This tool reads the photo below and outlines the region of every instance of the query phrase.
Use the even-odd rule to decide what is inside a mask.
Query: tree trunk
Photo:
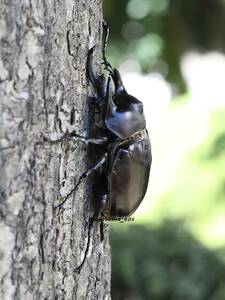
[[[48,0],[35,1],[31,0],[0,0],[0,97],[1,101],[0,122],[0,175],[0,299],[80,299],[110,299],[110,264],[107,226],[104,224],[104,241],[100,240],[99,224],[94,224],[90,234],[90,244],[86,259],[79,273],[75,270],[84,257],[88,239],[89,219],[92,215],[91,204],[90,181],[82,183],[76,192],[71,195],[62,207],[54,209],[73,188],[81,174],[87,169],[88,159],[87,151],[83,144],[69,140],[53,144],[44,141],[44,136],[52,140],[58,139],[68,132],[75,130],[80,134],[87,135],[90,117],[87,104],[88,98],[88,84],[86,76],[86,63],[88,49],[95,44],[98,44],[96,62],[100,60],[100,44],[102,12],[101,0],[68,0],[64,1]]]

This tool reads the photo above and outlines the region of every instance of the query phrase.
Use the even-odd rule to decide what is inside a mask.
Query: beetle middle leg
[[[61,207],[68,199],[77,189],[84,180],[88,178],[91,174],[100,169],[106,162],[108,157],[108,153],[105,153],[102,158],[98,160],[95,164],[95,165],[90,168],[80,176],[76,185],[75,186],[63,200],[61,203],[54,207],[55,209]]]

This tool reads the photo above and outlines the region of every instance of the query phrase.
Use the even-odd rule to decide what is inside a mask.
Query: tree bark
[[[88,49],[97,43],[96,67],[99,68],[100,54],[100,44],[102,13],[101,0],[39,0],[0,0],[0,97],[1,101],[0,122],[0,276],[0,299],[80,299],[110,299],[110,263],[107,225],[104,225],[104,241],[100,240],[99,224],[94,224],[90,234],[90,245],[86,260],[80,272],[74,270],[81,263],[87,246],[89,221],[93,211],[91,204],[90,181],[82,183],[61,208],[53,209],[73,188],[81,174],[87,169],[88,157],[86,148],[80,143],[68,140],[53,144],[44,141],[44,136],[52,140],[58,139],[66,133],[74,130],[78,133],[84,135],[88,133],[90,116],[87,104],[89,91],[86,75],[86,63]]]

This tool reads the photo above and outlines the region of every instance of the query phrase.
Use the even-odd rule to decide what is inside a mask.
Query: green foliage
[[[182,90],[184,86],[180,72],[179,64],[181,56],[188,50],[197,49],[201,51],[219,50],[224,52],[225,48],[225,8],[224,1],[220,0],[198,0],[132,0],[109,0],[104,2],[104,16],[109,22],[111,30],[109,49],[108,53],[112,58],[113,62],[119,65],[127,57],[134,56],[141,66],[143,71],[147,72],[151,69],[157,68],[157,62],[162,60],[168,64],[168,71],[167,79],[179,86]],[[164,46],[155,52],[155,56],[150,56],[146,57],[146,52],[149,51],[150,44],[146,43],[144,48],[142,43],[142,45],[137,54],[135,45],[139,45],[150,33],[157,37],[161,40],[160,44]],[[118,48],[116,52],[111,47]]]
[[[161,196],[158,200],[154,208],[154,212],[157,216],[157,219],[169,218],[173,219],[176,218],[185,220],[186,226],[202,241],[206,243],[210,246],[214,246],[225,245],[225,228],[224,230],[225,221],[224,217],[225,213],[225,202],[224,204],[225,195],[225,124],[224,120],[225,116],[225,109],[215,111],[209,115],[208,129],[205,139],[188,153],[177,168],[173,179],[173,183]],[[179,154],[179,140],[177,140],[178,144],[174,146]],[[192,137],[192,133],[185,132],[186,136]],[[206,126],[199,123],[197,128],[201,130],[200,126]]]
[[[206,160],[210,159],[212,161],[219,160],[223,160],[225,152],[225,124],[224,120],[225,116],[225,110],[221,110],[217,111],[212,114],[210,122],[212,127],[211,132],[211,142],[207,141],[208,145],[203,156]],[[207,146],[207,145],[203,145],[203,146]]]
[[[159,227],[155,227],[143,225],[134,225],[128,226],[124,225],[112,226],[111,231],[112,255],[112,300],[136,299],[171,300],[225,300],[225,285],[224,281],[225,271],[225,265],[216,251],[210,251],[203,246],[189,233],[184,228],[182,222],[178,221],[167,221]]]

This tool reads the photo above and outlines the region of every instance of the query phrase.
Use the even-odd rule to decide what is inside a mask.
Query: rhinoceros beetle
[[[103,217],[107,218],[116,217],[126,217],[131,215],[137,209],[144,197],[147,189],[151,164],[151,148],[144,115],[142,102],[128,94],[122,82],[120,74],[116,68],[112,68],[111,64],[107,61],[105,53],[109,32],[109,28],[104,20],[103,25],[104,38],[103,47],[103,64],[109,75],[107,81],[103,74],[99,75],[94,71],[93,60],[93,56],[96,46],[92,47],[88,52],[87,65],[87,74],[95,92],[95,97],[91,97],[90,102],[96,112],[98,112],[98,120],[95,125],[98,129],[98,137],[92,138],[83,137],[74,132],[67,134],[67,137],[73,138],[76,142],[79,140],[88,144],[93,144],[101,146],[103,153],[102,157],[88,170],[80,177],[74,188],[57,207],[61,207],[73,193],[84,179],[94,172],[98,172],[99,182],[96,188],[98,191],[98,199],[96,205],[95,217]],[[112,90],[111,82],[113,82],[113,93]]]
[[[71,191],[56,208],[61,207],[87,177],[93,173],[97,173],[97,182],[93,189],[97,191],[98,199],[96,199],[94,216],[89,224],[88,233],[88,241],[84,257],[81,264],[76,270],[80,270],[83,265],[86,258],[89,247],[90,239],[90,232],[93,222],[97,218],[116,218],[127,217],[133,214],[140,204],[144,197],[147,189],[151,164],[151,148],[144,115],[142,102],[128,94],[122,82],[119,71],[108,62],[105,55],[109,32],[109,28],[104,20],[103,25],[104,39],[103,46],[103,62],[104,68],[109,74],[107,80],[103,73],[99,75],[94,71],[93,56],[96,46],[92,47],[88,52],[87,65],[87,75],[95,91],[95,97],[90,97],[90,103],[97,116],[95,124],[97,129],[97,134],[94,138],[80,136],[74,131],[65,135],[64,138],[69,138],[89,144],[98,145],[101,149],[102,156],[92,167],[82,174],[77,183]]]
[[[147,189],[151,164],[151,148],[144,115],[142,102],[128,94],[122,82],[120,74],[116,68],[112,68],[111,64],[107,61],[105,53],[109,33],[109,29],[105,20],[103,23],[104,41],[103,46],[103,64],[109,75],[107,81],[103,74],[99,75],[94,71],[93,60],[93,55],[96,46],[92,47],[88,52],[87,67],[87,74],[95,92],[95,97],[91,97],[90,102],[96,112],[98,112],[98,120],[95,125],[98,129],[98,137],[92,138],[83,137],[74,132],[67,134],[67,137],[73,138],[76,142],[79,140],[88,144],[93,144],[101,146],[103,153],[102,157],[88,170],[80,177],[74,188],[57,207],[61,207],[73,193],[84,179],[94,172],[98,172],[99,177],[98,186],[94,188],[98,189],[98,197],[96,205],[95,217],[103,217],[107,218],[116,217],[126,217],[131,215],[137,209],[144,197]],[[113,93],[112,91],[111,82],[113,82]]]

